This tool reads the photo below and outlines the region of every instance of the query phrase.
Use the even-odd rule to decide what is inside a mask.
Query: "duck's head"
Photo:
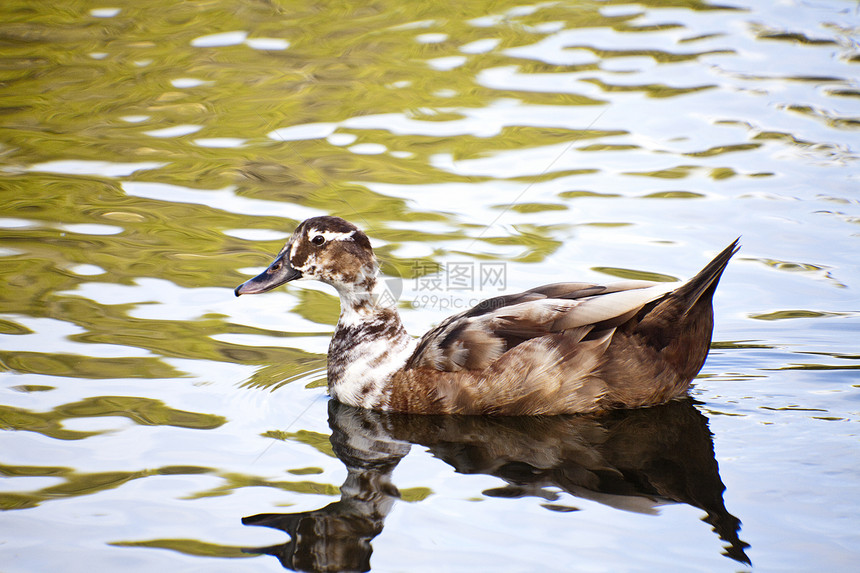
[[[359,290],[367,292],[372,290],[377,268],[376,263],[368,237],[356,226],[340,218],[331,216],[321,216],[308,219],[299,225],[284,247],[264,272],[240,285],[235,290],[235,295],[263,293],[293,280],[302,279],[318,280],[333,286],[341,293]]]

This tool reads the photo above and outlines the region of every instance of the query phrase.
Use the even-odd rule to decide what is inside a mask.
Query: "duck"
[[[271,264],[260,274],[237,286],[235,296],[263,293],[295,280],[315,280],[333,286],[340,298],[340,315],[328,349],[327,380],[329,395],[340,403],[366,409],[402,413],[516,416],[582,414],[652,406],[683,397],[708,356],[714,323],[712,299],[724,269],[740,247],[737,238],[692,278],[682,284],[633,280],[604,284],[585,282],[562,282],[535,287],[524,292],[493,297],[448,318],[417,339],[408,334],[390,297],[383,296],[385,286],[368,236],[354,224],[336,216],[316,216],[301,222]]]

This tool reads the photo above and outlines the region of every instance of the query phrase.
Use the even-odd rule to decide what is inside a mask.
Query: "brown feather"
[[[404,370],[394,375],[391,396],[409,392],[408,410],[429,413],[547,414],[588,411],[662,403],[684,393],[706,358],[713,326],[711,298],[722,271],[737,248],[737,240],[692,279],[675,290],[633,306],[620,306],[621,311],[612,315],[611,300],[637,304],[638,293],[657,284],[633,280],[606,286],[583,283],[558,283],[495,299],[448,319],[425,335]],[[602,318],[591,324],[580,324],[590,315]]]
[[[296,278],[312,278],[333,285],[341,296],[341,315],[329,351],[328,379],[331,395],[352,405],[402,412],[519,415],[576,413],[651,405],[665,402],[683,394],[706,360],[713,329],[712,297],[724,269],[738,248],[736,239],[692,279],[678,286],[640,281],[624,281],[609,285],[575,282],[547,284],[524,292],[491,298],[444,321],[417,341],[407,335],[394,308],[381,308],[373,295],[378,269],[368,238],[356,226],[335,217],[316,217],[303,222],[268,270],[235,290],[239,294],[262,292]]]

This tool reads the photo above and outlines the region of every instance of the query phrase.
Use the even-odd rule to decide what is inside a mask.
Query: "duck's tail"
[[[680,287],[671,293],[672,299],[684,301],[684,314],[704,298],[711,301],[722,274],[731,258],[740,248],[739,238],[735,240],[719,254],[695,276]]]

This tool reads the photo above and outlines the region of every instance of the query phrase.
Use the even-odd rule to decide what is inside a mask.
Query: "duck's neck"
[[[341,311],[338,323],[328,351],[328,382],[330,394],[340,402],[370,409],[384,397],[387,384],[394,373],[405,365],[415,348],[417,340],[408,335],[403,326],[390,293],[386,293],[384,287],[372,277],[363,281],[360,288],[355,285],[335,285],[340,295]]]

